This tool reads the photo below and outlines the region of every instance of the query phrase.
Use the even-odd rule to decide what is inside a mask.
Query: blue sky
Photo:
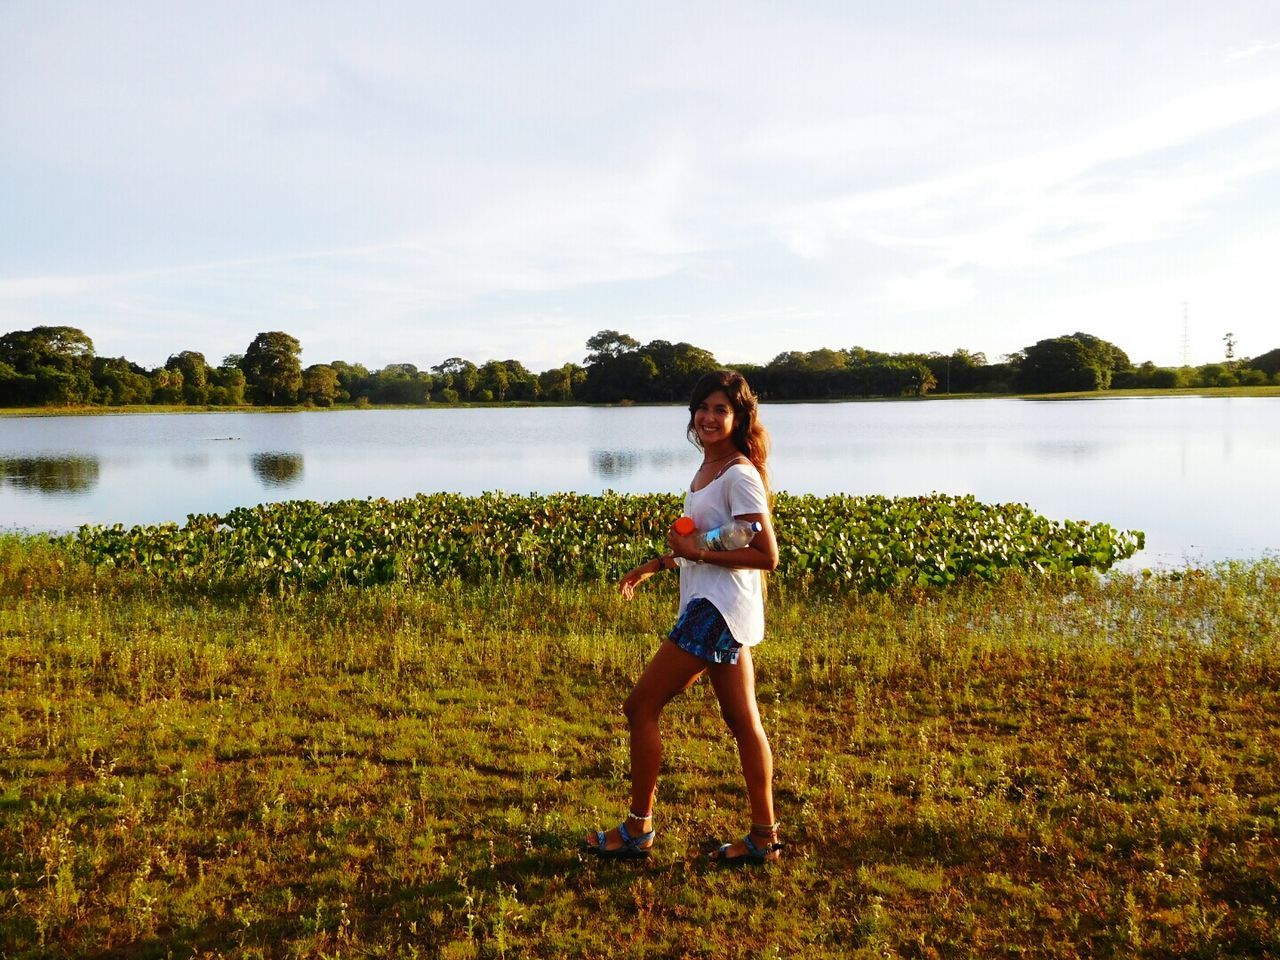
[[[412,362],[426,368],[448,357],[519,359],[535,370],[583,359],[585,339],[602,328],[707,347],[724,362],[765,362],[781,350],[857,346],[890,351],[978,349],[993,359],[1043,338],[1082,329],[1115,341],[1135,360],[1181,363],[1186,302],[1193,364],[1219,359],[1229,330],[1243,356],[1280,347],[1276,251],[1280,250],[1280,3],[1185,2],[615,3],[77,3],[8,1],[0,6],[0,331],[54,323],[81,327],[100,352],[156,366],[181,349],[201,350],[213,363],[265,330],[284,329],[303,341],[303,361]]]

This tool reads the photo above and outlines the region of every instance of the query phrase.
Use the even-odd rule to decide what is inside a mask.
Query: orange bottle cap
[[[679,535],[686,536],[694,532],[696,528],[694,521],[689,516],[681,516],[674,524],[674,531]]]

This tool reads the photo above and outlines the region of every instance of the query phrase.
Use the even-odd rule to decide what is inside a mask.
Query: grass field
[[[1280,563],[1263,561],[1167,576],[1115,575],[1105,580],[1027,579],[835,598],[772,587],[767,638],[757,655],[760,703],[774,750],[787,860],[765,871],[722,872],[703,861],[705,849],[744,830],[748,819],[735,754],[704,683],[669,708],[655,858],[643,863],[599,863],[577,852],[583,828],[612,825],[625,810],[628,753],[619,704],[675,612],[673,580],[626,604],[605,584],[515,582],[331,589],[276,597],[168,586],[132,573],[92,572],[38,542],[10,536],[0,540],[0,949],[2,957],[364,956],[489,957],[1280,956]]]
[[[1019,395],[1018,399],[1041,400],[1078,400],[1179,397],[1280,397],[1280,385],[1260,385],[1254,386],[1211,387],[1192,387],[1169,389],[1139,388],[1045,394],[1033,394]]]

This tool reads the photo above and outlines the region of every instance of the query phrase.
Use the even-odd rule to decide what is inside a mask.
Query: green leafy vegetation
[[[92,568],[56,544],[0,537],[0,954],[9,958],[251,956],[593,957],[1276,956],[1280,947],[1280,570],[1274,560],[1147,576],[967,578],[944,588],[904,585],[877,592],[820,592],[778,577],[768,595],[768,636],[756,655],[761,710],[773,747],[787,859],[767,872],[714,870],[701,855],[749,823],[735,751],[705,683],[673,702],[663,723],[667,754],[659,787],[656,856],[646,864],[602,863],[577,853],[583,829],[615,823],[625,812],[628,753],[619,705],[674,614],[675,578],[658,579],[629,604],[607,583],[514,577],[263,593],[160,580],[136,569]]]
[[[548,496],[432,494],[401,500],[296,501],[236,509],[224,515],[192,515],[185,525],[83,527],[66,542],[92,565],[142,570],[170,581],[205,583],[233,582],[262,586],[436,582],[456,578],[473,581],[496,576],[591,580],[616,578],[633,565],[664,549],[665,530],[681,511],[677,495],[552,495]],[[1142,547],[1142,533],[1115,530],[1107,524],[1047,520],[1021,504],[987,505],[972,498],[940,495],[908,498],[779,495],[775,507],[781,559],[780,580],[823,589],[881,589],[902,584],[944,584],[968,576],[991,580],[1014,568],[1049,573],[1108,568]]]
[[[1078,332],[1072,335],[1042,340],[1023,349],[1014,381],[1018,389],[1028,392],[1046,392],[1106,390],[1110,387],[1114,376],[1133,368],[1128,356],[1114,344],[1088,334]]]

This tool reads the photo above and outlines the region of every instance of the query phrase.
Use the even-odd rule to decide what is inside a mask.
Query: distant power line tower
[[[1189,323],[1189,312],[1187,300],[1183,302],[1182,332],[1182,367],[1190,367],[1190,346]]]

